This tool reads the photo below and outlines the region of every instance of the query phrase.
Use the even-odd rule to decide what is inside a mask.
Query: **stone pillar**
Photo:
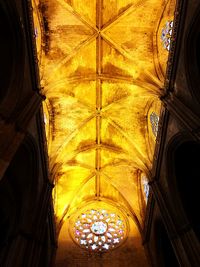
[[[200,140],[200,118],[188,107],[180,100],[173,94],[172,93],[161,99],[165,105],[168,111],[182,124],[184,128],[188,130],[191,135],[198,140]]]
[[[31,120],[36,113],[39,109],[41,105],[41,101],[45,98],[37,93],[33,93],[33,94],[30,99],[25,106],[21,108],[21,110],[14,121],[13,122],[11,118],[6,120],[0,114],[0,180],[1,180],[14,155],[21,143],[26,133],[29,124]]]
[[[50,267],[48,266],[41,266],[40,262],[43,255],[42,253],[45,249],[46,252],[44,256],[47,262],[51,262],[51,258],[53,258],[56,244],[52,241],[56,238],[53,233],[49,233],[51,242],[49,250],[45,239],[46,228],[47,226],[48,213],[51,212],[50,220],[53,224],[53,219],[54,215],[53,213],[53,209],[50,209],[51,205],[52,205],[51,200],[52,190],[53,186],[47,181],[43,187],[43,191],[41,194],[40,202],[38,203],[37,212],[35,215],[35,220],[31,228],[33,228],[25,232],[21,229],[19,233],[5,246],[4,250],[1,255],[0,262],[0,266],[14,267],[19,267],[23,266],[30,267]]]
[[[51,200],[53,185],[48,181],[47,180],[43,187],[43,192],[41,193],[41,197],[36,216],[35,215],[34,231],[32,234],[35,241],[31,243],[29,247],[27,249],[29,252],[28,256],[28,260],[26,264],[27,267],[30,267],[39,266],[39,262],[41,257],[41,253],[43,248],[47,223],[48,214],[52,199]],[[52,219],[53,219],[54,215],[55,214],[51,214]],[[51,208],[51,213],[54,211]],[[53,236],[50,237],[53,238]]]
[[[173,215],[165,197],[163,193],[160,185],[158,181],[154,180],[149,183],[152,189],[153,195],[159,207],[162,218],[167,232],[173,248],[176,255],[179,263],[181,267],[196,267],[200,266],[199,244],[198,243],[190,225],[185,225],[181,228],[175,224],[176,218],[173,218]],[[177,217],[178,215],[180,213],[177,213]]]

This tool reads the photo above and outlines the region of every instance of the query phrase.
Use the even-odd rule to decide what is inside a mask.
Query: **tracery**
[[[125,223],[120,215],[108,210],[100,209],[92,209],[86,211],[78,216],[75,222],[74,229],[74,236],[76,241],[80,246],[89,250],[98,251],[105,251],[114,248],[123,242],[126,234],[126,230]]]

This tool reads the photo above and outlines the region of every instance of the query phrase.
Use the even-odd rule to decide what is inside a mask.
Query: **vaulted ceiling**
[[[58,233],[62,227],[70,226],[68,220],[82,208],[92,203],[98,206],[98,201],[116,206],[126,214],[130,225],[136,224],[130,230],[128,236],[139,237],[143,227],[145,203],[142,191],[141,180],[142,176],[149,177],[151,170],[155,140],[149,119],[151,112],[160,113],[161,105],[159,98],[164,92],[163,88],[168,55],[168,51],[163,46],[161,35],[167,21],[172,21],[175,7],[175,0],[52,0],[33,0],[33,14],[42,91],[47,97],[44,104],[44,114],[51,174],[55,184],[54,197],[54,205],[57,221]],[[65,237],[61,230],[61,241]]]

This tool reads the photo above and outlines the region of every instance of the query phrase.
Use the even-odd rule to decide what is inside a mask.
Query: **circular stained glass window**
[[[124,241],[126,234],[126,224],[123,219],[121,215],[110,211],[102,209],[90,209],[92,210],[87,210],[83,213],[82,213],[76,218],[74,228],[73,234],[74,238],[79,245],[84,248],[94,251],[106,251],[116,247]]]

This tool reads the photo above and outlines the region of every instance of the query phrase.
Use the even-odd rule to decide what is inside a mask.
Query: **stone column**
[[[12,121],[12,118],[8,119],[4,119],[2,115],[0,115],[0,180],[1,180],[3,176],[13,157],[21,143],[26,133],[29,124],[34,115],[37,113],[41,105],[41,101],[45,98],[37,93],[33,93],[33,94],[25,106],[21,108],[21,109],[19,113],[14,121]]]
[[[196,267],[200,266],[200,262],[199,245],[194,234],[190,225],[185,225],[181,227],[177,226],[175,223],[176,218],[174,218],[170,208],[160,186],[159,181],[154,180],[149,183],[152,189],[153,195],[159,207],[162,218],[167,232],[173,248],[176,255],[179,263],[181,267]]]

